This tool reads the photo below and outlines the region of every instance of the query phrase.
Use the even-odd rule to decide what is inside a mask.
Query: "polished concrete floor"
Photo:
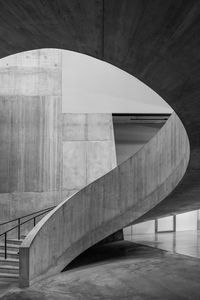
[[[200,260],[192,257],[176,254],[147,246],[135,244],[128,241],[122,241],[91,248],[80,256],[63,272],[55,276],[49,278],[29,288],[22,290],[13,286],[11,290],[5,295],[0,298],[6,300],[57,300],[62,299],[79,300],[99,300],[103,299],[110,300],[116,299],[129,300],[153,300],[155,299],[160,300],[171,299],[169,300],[189,299],[200,300]]]
[[[173,253],[177,253],[181,254],[200,258],[200,231],[181,231],[183,232],[160,233],[156,234],[136,235],[131,235],[125,236],[125,239],[137,243],[139,243],[157,248],[169,251]]]
[[[15,289],[18,288],[18,279],[4,278],[0,278],[0,298],[2,297],[9,292],[13,290],[17,290]]]

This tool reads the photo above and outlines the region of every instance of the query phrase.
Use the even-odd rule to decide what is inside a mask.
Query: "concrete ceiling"
[[[191,147],[191,157],[187,172],[181,183],[170,196],[151,212],[149,216],[193,209],[200,207],[200,117],[200,18],[200,1],[196,0],[152,0],[68,0],[0,0],[0,57],[2,57],[22,51],[40,48],[59,48],[71,50],[87,54],[110,63],[133,75],[148,85],[169,103],[180,117],[187,131]]]

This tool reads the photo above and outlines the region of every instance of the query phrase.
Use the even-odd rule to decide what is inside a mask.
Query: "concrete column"
[[[197,210],[197,230],[200,230],[200,210]]]

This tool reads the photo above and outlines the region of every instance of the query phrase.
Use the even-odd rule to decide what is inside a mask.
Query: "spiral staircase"
[[[61,203],[41,220],[27,236],[24,240],[19,250],[19,256],[20,268],[19,272],[20,278],[20,285],[24,287],[44,278],[62,271],[74,258],[87,249],[105,238],[132,223],[136,223],[161,202],[171,193],[181,180],[186,170],[189,159],[189,142],[184,127],[174,112],[166,123],[156,135],[139,151],[129,159]],[[41,256],[41,251],[46,254]]]
[[[0,38],[1,45],[0,57],[27,50],[46,47],[68,49],[86,54],[108,62],[118,67],[136,77],[156,91],[174,110],[180,118],[174,113],[156,136],[135,155],[121,165],[60,204],[39,222],[24,240],[21,246],[19,256],[19,270],[21,286],[27,286],[42,278],[61,271],[74,258],[86,249],[116,231],[127,225],[178,212],[182,212],[200,208],[199,196],[200,188],[200,141],[199,137],[200,127],[200,106],[199,102],[200,92],[200,41],[199,37],[200,23],[200,1],[151,1],[129,0],[117,1],[113,0],[53,1],[31,1],[13,1],[1,1],[0,20],[1,33]]]

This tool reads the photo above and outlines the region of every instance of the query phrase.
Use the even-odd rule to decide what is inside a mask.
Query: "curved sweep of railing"
[[[185,129],[179,119],[174,112],[166,123],[152,140],[133,156],[122,164],[89,185],[63,202],[41,220],[25,239],[20,249],[20,286],[27,286],[40,279],[59,272],[70,262],[77,256],[85,250],[106,237],[136,220],[158,204],[172,191],[184,175],[189,159],[189,142]]]
[[[46,214],[54,208],[55,208],[55,206],[51,206],[53,207],[46,208],[17,218],[1,223],[0,222],[0,226],[10,224],[12,224],[17,221],[17,225],[15,225],[1,233],[0,234],[0,238],[3,237],[4,237],[4,258],[7,259],[7,238],[9,233],[14,231],[16,228],[17,232],[17,239],[20,240],[21,238],[21,227],[25,224],[30,223],[30,221],[33,221],[33,227],[37,226],[36,225],[36,219],[37,219],[45,214]],[[25,219],[25,221],[21,221],[24,219]]]

